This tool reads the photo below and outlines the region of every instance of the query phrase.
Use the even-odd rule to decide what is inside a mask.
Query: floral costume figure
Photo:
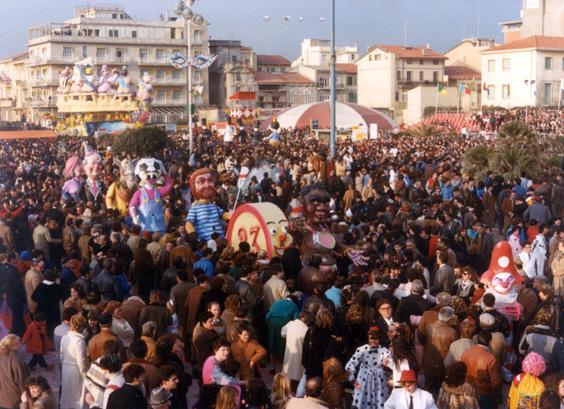
[[[390,351],[386,348],[380,346],[380,335],[377,327],[371,327],[368,333],[368,344],[362,346],[356,349],[354,354],[345,366],[345,370],[352,374],[349,379],[355,381],[355,387],[353,395],[353,407],[360,409],[382,409],[388,397],[388,393],[387,378],[383,368],[388,365],[392,358]],[[356,372],[356,379],[353,378]]]
[[[134,223],[140,226],[143,231],[164,233],[166,230],[166,226],[164,218],[164,210],[162,198],[168,195],[172,189],[173,184],[171,178],[165,174],[165,168],[161,161],[154,158],[143,158],[138,161],[135,166],[135,174],[140,179],[139,188],[133,195],[129,204],[129,213]],[[162,177],[164,183],[162,187],[157,187],[157,183]]]
[[[220,207],[213,203],[213,199],[215,195],[215,179],[209,168],[201,168],[192,173],[189,179],[189,184],[193,195],[196,200],[191,207],[186,220],[185,228],[187,233],[197,232],[199,240],[211,240],[211,235],[215,232],[224,238],[225,234],[225,222],[229,220],[230,214],[226,212]]]
[[[80,158],[76,154],[67,159],[63,173],[66,180],[62,189],[62,199],[68,203],[78,203],[80,200],[80,195],[83,183],[83,170]]]

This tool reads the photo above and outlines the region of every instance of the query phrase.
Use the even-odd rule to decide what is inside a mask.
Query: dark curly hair
[[[465,363],[461,361],[456,361],[458,362],[454,362],[446,368],[445,378],[445,382],[448,386],[453,387],[457,387],[464,384],[467,370],[467,367]]]

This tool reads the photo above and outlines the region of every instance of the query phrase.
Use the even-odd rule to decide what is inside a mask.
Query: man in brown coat
[[[99,318],[100,332],[91,338],[88,344],[88,350],[91,362],[95,361],[104,354],[104,343],[108,340],[114,340],[119,343],[118,337],[111,332],[112,320],[112,315],[108,313],[102,313]]]
[[[444,292],[442,292],[437,295],[437,305],[433,308],[424,312],[418,325],[417,332],[419,340],[424,346],[425,342],[425,337],[427,333],[427,327],[438,320],[439,311],[442,307],[449,306],[451,301],[451,295]],[[455,325],[457,320],[455,315],[451,320],[450,324]]]
[[[146,304],[140,297],[136,296],[132,296],[125,300],[122,304],[120,308],[121,315],[129,324],[134,330],[137,337],[140,333],[141,329],[138,325],[139,319],[141,312],[146,305]]]
[[[37,307],[37,303],[33,301],[31,297],[38,285],[42,282],[43,278],[43,272],[45,268],[45,262],[41,259],[33,259],[31,268],[26,272],[24,279],[24,284],[25,288],[28,307],[31,314],[35,314]]]
[[[476,392],[481,409],[493,409],[497,407],[497,403],[501,386],[500,368],[495,357],[489,350],[488,346],[491,341],[491,334],[482,331],[478,335],[478,344],[468,349],[462,356],[462,360],[467,366],[466,382],[473,386]]]
[[[198,311],[198,307],[201,299],[204,292],[208,291],[210,287],[209,283],[209,279],[207,275],[202,273],[198,276],[196,281],[197,285],[193,288],[188,291],[185,303],[187,310],[187,315],[186,334],[191,337],[193,331],[198,319],[197,315]]]
[[[454,315],[454,310],[450,307],[442,307],[438,314],[438,320],[427,326],[425,335],[424,354],[422,364],[422,369],[425,376],[426,385],[425,389],[433,393],[438,393],[445,374],[444,360],[448,353],[451,344],[458,339],[457,332],[448,324]]]
[[[145,359],[148,350],[146,344],[142,339],[138,339],[133,341],[130,347],[131,357],[123,366],[122,370],[129,365],[134,364],[141,365],[145,370],[143,382],[146,391],[151,391],[155,388],[160,385],[161,381],[160,376],[159,369],[154,365]]]

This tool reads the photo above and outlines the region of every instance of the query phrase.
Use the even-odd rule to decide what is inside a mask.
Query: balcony
[[[59,112],[64,113],[104,112],[113,111],[131,112],[140,110],[139,102],[130,94],[115,95],[92,93],[75,93],[69,94],[59,95],[57,99],[57,105]]]
[[[29,58],[29,66],[36,66],[54,64],[61,64],[72,65],[76,61],[80,59],[71,55],[66,55],[64,56],[55,56],[33,57]]]
[[[139,66],[171,66],[171,62],[169,57],[165,57],[156,57],[138,58],[137,62]]]
[[[33,78],[27,83],[32,87],[41,87],[58,86],[58,79],[50,78]]]
[[[187,82],[186,79],[154,79],[152,83],[155,86],[186,86]]]
[[[0,108],[11,108],[16,107],[16,100],[13,98],[0,98]]]
[[[31,99],[27,101],[26,102],[27,106],[34,108],[56,108],[56,105],[55,98],[34,98],[36,99]]]
[[[28,45],[31,46],[47,42],[87,44],[94,43],[98,44],[102,43],[123,44],[140,44],[186,45],[186,40],[181,38],[173,39],[168,35],[160,38],[150,37],[141,38],[139,37],[111,37],[101,32],[99,36],[93,35],[86,35],[81,31],[81,27],[75,24],[50,23],[28,29]]]

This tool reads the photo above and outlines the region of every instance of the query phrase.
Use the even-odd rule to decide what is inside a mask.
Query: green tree
[[[157,152],[165,148],[167,141],[167,136],[165,131],[159,128],[147,126],[137,129],[129,130],[120,135],[114,136],[112,143],[112,150],[115,152],[124,152],[134,157],[152,156]]]

